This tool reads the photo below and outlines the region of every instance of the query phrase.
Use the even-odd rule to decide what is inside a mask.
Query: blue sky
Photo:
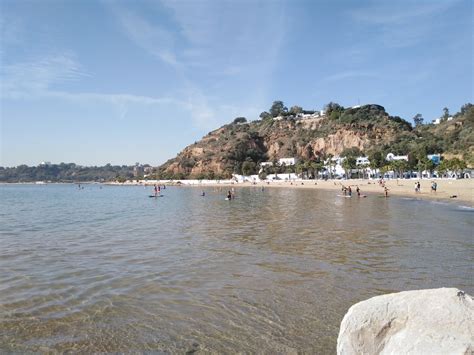
[[[1,42],[0,46],[1,74],[0,108],[1,122],[0,166],[13,166],[23,164],[36,165],[42,161],[71,162],[87,165],[147,163],[157,165],[173,157],[185,146],[198,140],[208,132],[238,116],[257,119],[260,112],[268,109],[273,100],[283,100],[288,107],[297,104],[307,109],[320,109],[331,100],[346,106],[368,103],[384,105],[389,113],[410,120],[418,112],[428,121],[440,116],[445,105],[455,113],[463,103],[473,102],[473,6],[470,0],[436,1],[301,1],[236,1],[141,1],[50,1],[0,0]]]

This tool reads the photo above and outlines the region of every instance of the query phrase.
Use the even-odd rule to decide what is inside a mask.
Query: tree
[[[344,107],[339,104],[335,102],[330,102],[326,105],[325,106],[325,110],[328,115],[332,113],[333,111],[342,112],[344,109]]]
[[[407,170],[408,166],[408,162],[404,160],[397,160],[392,162],[391,161],[391,166],[395,173],[396,172],[397,172],[399,177],[402,178],[405,171]]]
[[[283,101],[282,101],[276,100],[278,101],[274,101],[270,109],[270,113],[272,117],[277,117],[283,115],[285,115],[288,111],[287,107],[285,106],[284,105]]]
[[[238,117],[234,119],[233,124],[235,124],[246,123],[247,121],[248,120],[244,117]]]
[[[339,119],[341,115],[344,111],[344,107],[334,102],[329,102],[325,107],[326,114],[331,120],[335,120]]]
[[[415,122],[415,127],[417,127],[423,124],[424,119],[423,118],[421,114],[419,113],[417,113],[413,118],[414,124]]]
[[[468,103],[464,104],[460,109],[460,112],[459,113],[463,115],[465,114],[474,107],[474,105],[470,103]]]
[[[452,158],[448,163],[449,169],[454,172],[455,172],[457,178],[461,173],[463,169],[464,170],[466,167],[466,163],[463,161],[457,158]]]
[[[332,161],[333,156],[332,154],[328,154],[327,157],[327,165],[329,169],[329,178],[332,179],[333,177],[333,167],[335,164],[336,163]]]
[[[303,178],[303,173],[305,170],[305,163],[301,160],[297,162],[295,168],[295,172]]]
[[[276,176],[276,175],[280,173],[280,165],[278,159],[274,158],[272,161],[272,171],[274,175],[275,173],[275,178]]]
[[[437,168],[438,173],[442,176],[447,173],[450,168],[449,164],[449,160],[445,159],[441,161]]]
[[[256,173],[256,163],[250,160],[246,160],[242,165],[242,174],[246,176],[248,176]]]
[[[443,114],[442,118],[443,120],[447,120],[450,115],[449,113],[449,109],[446,107],[444,107],[443,110]]]
[[[380,172],[382,176],[383,177],[388,171],[392,170],[391,164],[389,163],[385,165],[384,164],[381,168],[380,166]]]
[[[357,165],[356,164],[356,158],[353,156],[348,156],[343,160],[342,164],[342,168],[343,167],[346,173],[346,177],[349,178],[351,177],[351,173],[352,169],[355,169]]]
[[[432,160],[427,158],[426,155],[419,158],[417,166],[419,173],[419,177],[422,178],[422,172],[425,171],[429,171],[431,175],[431,173],[433,170],[435,166]]]
[[[289,113],[293,115],[298,115],[296,114],[302,113],[303,110],[302,107],[295,105],[290,108]]]
[[[311,163],[311,167],[314,173],[316,179],[320,178],[319,177],[319,172],[324,168],[324,164],[320,161],[314,161]]]
[[[263,120],[270,119],[272,116],[267,111],[263,111],[265,112],[263,112],[258,116]]]
[[[351,148],[346,148],[341,152],[340,156],[343,157],[349,157],[349,156],[353,157],[357,157],[362,155],[363,154],[359,148],[357,147],[349,147]]]
[[[385,159],[381,151],[379,150],[375,150],[371,152],[368,157],[369,157],[370,164],[371,169],[375,170],[376,169],[380,169],[385,163]]]
[[[369,177],[367,173],[367,171],[370,166],[370,164],[364,163],[359,166],[360,169],[362,169],[363,176],[363,180],[364,178],[365,180],[367,174],[367,177],[368,179]]]

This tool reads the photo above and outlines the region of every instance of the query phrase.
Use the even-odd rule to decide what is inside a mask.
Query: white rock
[[[341,325],[337,343],[337,353],[341,355],[358,354],[474,354],[474,303],[472,297],[455,288],[440,288],[427,290],[409,291],[379,296],[363,301],[352,306],[343,318]]]

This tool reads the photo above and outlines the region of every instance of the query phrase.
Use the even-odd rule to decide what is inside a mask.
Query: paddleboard
[[[347,198],[351,198],[353,196],[343,195],[336,195],[339,197]]]
[[[147,196],[151,198],[163,197],[165,195],[158,195],[156,196],[152,195]]]

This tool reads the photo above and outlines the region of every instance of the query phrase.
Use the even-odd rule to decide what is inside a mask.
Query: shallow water
[[[449,205],[398,198],[340,198],[333,192],[276,188],[236,188],[237,200],[224,202],[225,192],[208,187],[204,198],[196,188],[166,188],[163,198],[148,198],[151,188],[86,185],[83,191],[72,185],[1,185],[0,193],[0,352],[52,351],[111,352],[156,351],[171,352],[201,351],[205,352],[334,353],[339,324],[348,308],[354,303],[375,295],[404,290],[443,287],[457,287],[473,294],[474,210]]]

